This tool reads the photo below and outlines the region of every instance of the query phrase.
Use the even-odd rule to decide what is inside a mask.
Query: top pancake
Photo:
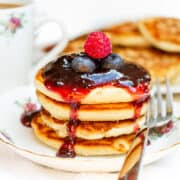
[[[72,59],[77,55],[72,53],[72,55],[61,56],[57,60],[52,62],[41,69],[37,74],[35,80],[36,88],[42,93],[49,97],[58,101],[64,102],[77,101],[82,104],[97,104],[108,103],[131,102],[140,99],[149,94],[150,77],[146,70],[143,69],[143,68],[132,63],[124,63],[119,70],[113,69],[102,69],[101,66],[100,61],[97,61],[96,69],[91,73],[80,73],[76,72],[72,69],[71,64]]]
[[[134,47],[135,46],[142,47],[146,47],[150,45],[148,41],[143,37],[138,28],[136,23],[131,21],[127,22],[125,22],[123,23],[117,24],[108,28],[103,29],[102,31],[106,33],[109,37],[110,38],[113,45],[118,45]]]
[[[140,21],[138,25],[139,29],[145,38],[154,46],[162,50],[170,52],[180,52],[180,19],[172,18],[158,17],[154,17],[152,18],[148,18]]]

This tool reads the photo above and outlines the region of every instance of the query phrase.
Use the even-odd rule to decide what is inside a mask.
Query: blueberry
[[[118,69],[124,64],[123,60],[119,55],[112,53],[111,54],[102,60],[102,68],[107,69]]]
[[[96,68],[96,66],[94,62],[89,57],[85,55],[81,56],[83,55],[78,55],[80,56],[76,56],[73,60],[71,64],[72,68],[77,72],[85,73],[89,73],[93,72]]]

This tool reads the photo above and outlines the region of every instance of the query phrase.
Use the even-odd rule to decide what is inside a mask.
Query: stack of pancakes
[[[111,40],[113,47],[113,51],[121,56],[128,61],[136,63],[142,66],[147,69],[150,73],[153,81],[158,78],[161,83],[165,83],[165,78],[167,75],[173,85],[179,85],[180,79],[180,19],[175,18],[159,17],[151,17],[136,21],[128,21],[117,24],[103,29],[102,31],[108,35]],[[82,36],[77,38],[70,41],[65,49],[63,53],[81,52],[83,48],[83,43],[87,35]]]
[[[33,120],[31,124],[35,134],[39,140],[49,146],[59,150],[58,152],[60,156],[74,156],[74,154],[86,156],[99,155],[112,155],[126,153],[129,149],[131,143],[137,131],[143,127],[145,120],[145,115],[147,107],[149,93],[150,75],[142,68],[133,64],[125,64],[122,70],[126,69],[122,77],[121,69],[118,71],[114,70],[98,71],[91,74],[99,83],[98,78],[103,83],[109,79],[105,86],[100,84],[92,88],[82,88],[82,84],[85,83],[89,87],[91,85],[95,85],[95,82],[85,78],[86,73],[77,73],[68,65],[76,55],[72,54],[61,57],[40,69],[36,76],[35,81],[37,92],[37,96],[42,107],[42,109],[39,113]],[[120,84],[114,84],[120,82],[121,79],[121,83],[129,83],[128,87],[120,86]],[[74,143],[70,141],[69,137],[73,138]],[[138,86],[132,86],[134,82]],[[135,71],[130,72],[130,68]],[[117,74],[121,72],[121,77]]]

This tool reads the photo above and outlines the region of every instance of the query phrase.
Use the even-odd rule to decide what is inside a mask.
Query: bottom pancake
[[[87,156],[106,155],[113,155],[126,153],[129,149],[133,139],[134,139],[135,134],[129,134],[131,135],[126,135],[110,138],[106,138],[98,140],[86,140],[78,138],[77,137],[76,143],[74,148],[77,155]],[[64,139],[59,137],[57,133],[53,130],[44,124],[42,120],[40,115],[37,115],[33,120],[31,124],[35,134],[38,139],[45,144],[53,148],[58,149],[63,145],[64,141]]]
[[[136,119],[131,119],[127,120],[103,122],[99,121],[95,122],[91,121],[92,122],[86,121],[79,121],[79,123],[76,129],[76,135],[78,138],[87,139],[100,139],[108,137],[114,137],[122,135],[129,134],[133,133],[140,129],[141,129],[145,122],[145,116],[143,116]],[[42,109],[41,113],[41,117],[44,124],[45,124],[56,132],[61,138],[67,137],[67,127],[68,121],[61,121],[54,118],[46,111]]]

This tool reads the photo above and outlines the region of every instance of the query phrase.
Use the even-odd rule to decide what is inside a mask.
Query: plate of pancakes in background
[[[35,77],[35,87],[20,87],[0,97],[0,116],[5,118],[0,121],[0,141],[12,149],[19,154],[33,161],[42,165],[62,170],[77,172],[115,172],[119,171],[126,155],[137,132],[143,128],[146,118],[147,106],[150,96],[151,84],[157,77],[163,85],[166,75],[175,86],[178,82],[178,75],[180,68],[180,41],[180,20],[172,18],[163,18],[156,17],[142,20],[135,22],[126,22],[110,27],[102,29],[101,32],[97,32],[88,36],[84,35],[73,40],[71,40],[59,57],[39,69]],[[175,150],[180,143],[180,124],[178,120],[180,104],[175,102],[175,118],[169,123],[158,128],[150,139],[145,158],[144,163],[148,164],[161,158],[171,151]],[[94,50],[92,47],[93,42],[91,38],[98,39],[96,45],[100,42],[100,46],[111,46],[108,41],[106,35],[108,36],[112,43],[112,52],[101,58],[93,56]],[[84,43],[85,43],[85,54],[83,51]]]
[[[180,92],[180,29],[180,19],[164,17],[148,17],[150,18],[141,19],[134,21],[129,21],[121,22],[112,26],[101,29],[111,40],[113,47],[113,51],[128,61],[136,63],[142,66],[150,72],[153,82],[157,77],[162,84],[162,90],[165,91],[163,85],[165,81],[165,77],[168,76],[171,82],[173,92]],[[83,43],[87,36],[86,34],[71,40],[68,44],[63,53],[67,53],[78,52],[82,51],[83,47]]]

